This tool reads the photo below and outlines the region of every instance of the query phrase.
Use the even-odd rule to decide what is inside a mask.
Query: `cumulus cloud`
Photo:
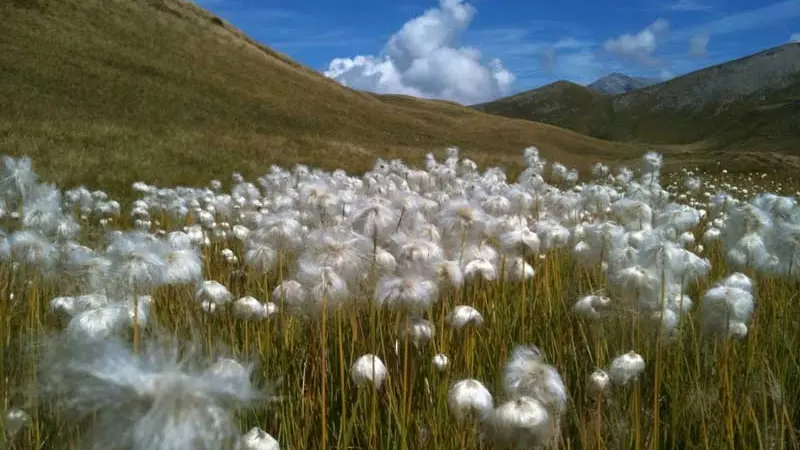
[[[660,40],[669,27],[668,21],[662,18],[660,18],[636,34],[624,34],[612,39],[606,40],[603,45],[603,49],[621,59],[632,60],[643,64],[652,65],[658,62],[652,55],[656,49]]]
[[[692,36],[689,41],[689,55],[696,57],[706,57],[708,53],[707,49],[710,39],[709,34],[705,33],[699,33]]]
[[[790,35],[789,42],[795,42],[800,43],[800,32],[796,33],[794,33]]]
[[[490,100],[507,94],[515,79],[514,75],[504,67],[499,59],[484,61],[480,51],[474,48],[459,45],[459,39],[470,24],[477,11],[472,5],[461,0],[440,0],[438,8],[432,8],[408,22],[390,38],[379,55],[363,55],[333,59],[324,74],[348,87],[380,93],[406,94],[421,97],[452,100],[464,104],[472,104]]]

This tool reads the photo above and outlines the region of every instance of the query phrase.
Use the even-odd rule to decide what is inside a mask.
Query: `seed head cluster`
[[[602,405],[619,408],[650,382],[660,383],[664,367],[659,355],[688,342],[710,355],[730,354],[757,329],[757,317],[765,303],[759,283],[768,278],[796,281],[800,273],[800,206],[794,197],[742,189],[686,169],[676,175],[662,175],[663,155],[647,152],[636,169],[595,164],[584,183],[575,169],[545,161],[535,146],[523,151],[524,168],[514,182],[498,167],[482,170],[452,147],[441,162],[431,153],[419,169],[399,160],[377,160],[373,169],[359,176],[298,165],[290,169],[274,166],[252,182],[236,172],[229,183],[215,180],[205,187],[158,187],[141,181],[132,185],[138,199],[124,206],[104,192],[78,187],[64,191],[39,179],[29,158],[4,157],[0,169],[0,275],[9,277],[9,307],[35,328],[34,401],[4,411],[4,430],[7,441],[38,436],[24,431],[43,416],[75,428],[85,449],[278,449],[291,414],[317,410],[322,420],[304,423],[326,443],[352,438],[362,449],[382,438],[378,417],[414,430],[396,439],[438,439],[431,429],[412,418],[440,410],[451,415],[464,440],[497,447],[540,448],[562,445],[584,413],[572,410],[586,398],[598,409],[592,420],[603,420]],[[546,339],[550,319],[560,314],[590,342],[586,349]],[[266,374],[291,381],[298,391],[277,393],[263,386]],[[359,436],[353,421],[369,413],[370,432]],[[311,392],[328,403],[316,406],[302,399]],[[40,318],[36,304],[41,297],[46,311]],[[267,358],[271,364],[256,364],[255,355]],[[625,339],[604,339],[613,332]]]

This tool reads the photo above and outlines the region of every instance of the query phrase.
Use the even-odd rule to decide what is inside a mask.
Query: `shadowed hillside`
[[[529,120],[552,124],[557,123],[562,127],[574,130],[580,130],[582,134],[601,136],[605,133],[608,125],[613,119],[613,107],[610,96],[568,81],[558,81],[533,90],[527,91],[491,102],[473,106],[478,110],[491,114],[502,116]]]
[[[0,50],[0,153],[30,154],[40,174],[67,187],[80,183],[120,191],[139,179],[157,183],[199,184],[237,170],[246,175],[263,174],[270,164],[308,163],[317,166],[362,170],[370,168],[376,156],[400,156],[421,162],[422,155],[454,144],[479,163],[499,164],[508,167],[520,162],[522,148],[536,144],[546,157],[577,165],[581,162],[640,155],[643,149],[600,141],[546,125],[488,115],[451,103],[392,96],[384,97],[350,90],[255,42],[219,18],[193,4],[177,0],[18,0],[0,3],[3,20]]]
[[[522,118],[562,126],[584,134],[611,140],[645,142],[652,144],[702,144],[706,149],[723,150],[761,150],[800,155],[800,135],[796,127],[800,114],[800,44],[788,44],[704,69],[655,85],[614,96],[605,96],[571,83],[569,89],[553,89],[562,82],[474,107],[479,110],[504,116]]]

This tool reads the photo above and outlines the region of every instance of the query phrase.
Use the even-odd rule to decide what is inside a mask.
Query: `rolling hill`
[[[632,77],[617,72],[604,76],[586,86],[596,91],[611,95],[619,95],[656,84],[661,80],[641,77]]]
[[[800,155],[800,135],[795,124],[800,123],[800,43],[792,43],[773,48],[759,53],[687,74],[668,81],[615,96],[602,95],[589,88],[571,84],[566,88],[554,89],[566,83],[560,82],[492,102],[473,106],[479,110],[494,114],[548,123],[603,139],[664,145],[687,145],[717,152],[730,151],[770,152],[778,154]]]
[[[270,164],[288,165],[298,163],[360,171],[371,167],[375,157],[401,157],[420,162],[426,153],[457,145],[475,161],[512,167],[520,162],[522,148],[536,144],[546,157],[580,167],[596,159],[613,160],[641,155],[642,147],[606,142],[548,125],[488,115],[453,103],[398,96],[380,96],[348,89],[254,41],[218,17],[189,2],[178,0],[14,0],[0,3],[3,25],[0,41],[0,153],[32,156],[37,172],[65,187],[81,184],[126,193],[133,181],[197,185],[216,177],[227,179],[233,170],[252,177],[266,172]]]
[[[527,91],[491,102],[473,106],[477,110],[495,115],[553,124],[558,123],[560,127],[575,130],[583,134],[601,136],[605,130],[606,124],[613,120],[613,110],[610,96],[578,84],[567,81],[557,81],[535,89]]]

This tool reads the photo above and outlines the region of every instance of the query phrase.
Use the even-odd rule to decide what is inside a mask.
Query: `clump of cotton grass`
[[[268,433],[258,427],[253,427],[245,434],[243,436],[240,443],[239,450],[280,450],[280,446],[278,441]]]
[[[476,259],[470,261],[464,265],[463,270],[465,280],[470,281],[474,280],[490,282],[496,280],[498,276],[497,273],[497,269],[492,262],[484,259]]]
[[[405,326],[405,335],[413,344],[417,348],[419,348],[432,340],[436,334],[434,325],[429,320],[418,317],[409,317]],[[399,341],[396,347],[399,348]]]
[[[520,448],[538,448],[555,444],[560,436],[560,425],[567,408],[567,395],[566,388],[560,375],[554,367],[545,363],[541,350],[534,346],[516,346],[504,367],[503,376],[503,386],[506,394],[509,399],[495,408],[485,416],[482,422],[482,428],[486,437],[494,444],[502,446],[514,446]]]
[[[493,444],[500,446],[510,446],[514,448],[541,448],[553,444],[558,435],[558,428],[548,410],[541,402],[534,398],[526,396],[521,396],[507,401],[496,408],[490,413],[484,423],[485,434]]]
[[[332,312],[344,306],[351,293],[346,280],[336,272],[334,268],[329,266],[321,266],[310,263],[301,263],[297,278],[307,294],[302,305],[297,311],[301,314],[312,317],[317,317],[324,311]]]
[[[534,268],[521,257],[514,257],[507,262],[506,273],[511,280],[515,282],[520,282],[528,280],[534,276],[535,272]]]
[[[201,282],[200,282],[195,293],[195,300],[200,303],[201,307],[208,312],[213,312],[220,306],[224,305],[230,302],[234,298],[226,286],[214,280],[206,280]]]
[[[541,350],[534,346],[517,346],[513,351],[511,357],[505,365],[503,375],[503,383],[506,394],[512,398],[526,396],[534,398],[547,408],[554,420],[558,421],[566,411],[568,398],[564,382],[555,367],[545,363]]]
[[[606,296],[593,294],[582,297],[572,306],[572,311],[583,317],[591,319],[600,319],[606,317],[612,310],[613,305],[611,299]]]
[[[278,253],[268,241],[264,233],[255,232],[248,235],[244,242],[244,263],[258,273],[267,273],[273,269],[278,262]]]
[[[474,379],[464,379],[454,383],[448,391],[448,402],[449,410],[458,421],[463,421],[471,419],[482,421],[486,419],[492,411],[494,403],[492,395],[482,382]]]
[[[592,398],[601,398],[604,396],[608,395],[611,389],[611,385],[612,381],[610,375],[602,369],[596,369],[588,376],[586,386],[588,395]]]
[[[3,156],[2,165],[2,169],[0,169],[0,192],[6,200],[7,208],[12,211],[18,211],[18,209],[27,198],[38,182],[38,176],[33,170],[31,157],[26,156],[19,158],[14,158],[10,156]]]
[[[166,269],[163,275],[164,283],[170,285],[187,285],[196,283],[202,280],[203,276],[202,258],[197,248],[184,242],[168,241],[166,249],[164,253],[164,261]]]
[[[369,384],[373,386],[376,390],[380,390],[386,380],[388,373],[386,366],[380,358],[373,354],[366,354],[359,357],[352,365],[350,371],[350,375],[352,380],[356,386],[360,386]]]
[[[273,303],[279,306],[285,304],[288,310],[297,312],[302,311],[308,296],[306,289],[297,280],[285,280],[273,289],[272,296]]]
[[[133,297],[129,296],[119,301],[111,301],[92,309],[87,309],[72,317],[69,321],[65,330],[69,336],[78,339],[98,340],[122,335],[137,328],[144,329],[149,325],[150,311],[153,301],[151,295]]]
[[[262,320],[278,312],[278,306],[271,302],[262,303],[252,296],[244,296],[233,302],[233,312],[235,317],[245,320],[252,321],[257,321]]]
[[[256,387],[250,381],[251,366],[241,366],[244,370],[228,371],[222,377],[193,347],[183,348],[178,341],[161,339],[144,340],[135,353],[129,343],[113,336],[102,340],[56,337],[46,342],[39,362],[37,392],[40,400],[65,413],[64,417],[77,423],[88,417],[93,417],[91,427],[85,435],[87,448],[152,450],[183,449],[219,449],[236,443],[240,435],[232,419],[235,412],[270,398]]]
[[[447,324],[451,327],[457,330],[460,330],[466,327],[481,327],[484,323],[484,319],[478,310],[471,306],[467,305],[456,305],[446,318]]]
[[[235,265],[239,260],[235,253],[231,249],[227,248],[221,250],[220,254],[223,258],[228,264]]]
[[[439,291],[437,283],[420,275],[412,274],[404,276],[388,276],[379,280],[376,292],[376,304],[381,307],[387,307],[392,309],[407,310],[411,312],[420,312],[429,309],[438,299]]]
[[[225,357],[218,357],[206,370],[206,372],[220,378],[225,378],[237,380],[242,379],[249,379],[251,367],[250,369],[234,359]]]
[[[66,283],[75,286],[78,292],[92,292],[107,291],[108,283],[111,273],[112,261],[103,254],[89,247],[73,243],[69,243],[63,247],[61,274]]]
[[[438,353],[432,357],[432,362],[433,364],[439,372],[444,372],[448,367],[450,363],[450,359],[446,354],[442,353]]]
[[[77,315],[86,311],[97,309],[107,305],[109,301],[108,297],[103,293],[97,293],[80,295],[78,296],[61,296],[53,298],[49,304],[49,312],[53,318],[64,325]]]
[[[164,276],[169,272],[165,256],[168,249],[165,243],[161,241],[154,236],[142,231],[131,231],[125,232],[111,233],[109,237],[110,242],[104,254],[110,259],[111,265],[109,269],[111,286],[115,293],[124,294],[136,293],[141,294],[147,294],[157,287],[168,283]],[[172,274],[181,273],[183,269],[173,270]]]
[[[37,271],[45,278],[49,279],[57,275],[57,270],[59,266],[60,253],[58,247],[45,236],[35,231],[23,230],[17,230],[8,237],[8,243],[10,256],[14,261],[18,262],[31,269]]]
[[[620,386],[626,386],[638,379],[645,369],[645,362],[642,356],[632,350],[631,351],[620,355],[613,359],[607,371],[608,375],[613,383]]]
[[[746,337],[748,330],[748,325],[752,316],[755,305],[752,281],[742,273],[735,273],[722,280],[705,292],[702,300],[700,312],[703,330],[709,336],[724,336],[740,339]]]
[[[365,275],[369,273],[373,244],[365,237],[344,227],[313,230],[307,237],[308,242],[304,250],[299,257],[299,264],[308,266],[313,265],[323,267],[329,267],[350,285],[361,281]]]
[[[31,424],[31,418],[28,413],[21,409],[17,408],[13,408],[6,411],[3,423],[5,431],[6,437],[9,441],[13,441],[17,434],[24,428]]]

